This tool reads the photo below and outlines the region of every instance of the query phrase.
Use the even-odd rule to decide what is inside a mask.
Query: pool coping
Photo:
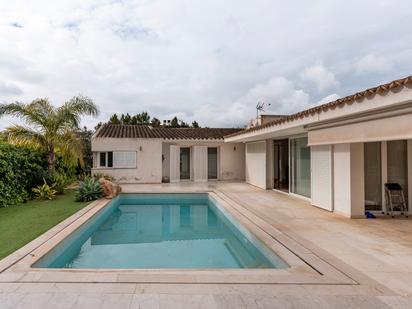
[[[217,190],[187,190],[180,192],[160,190],[147,192],[135,192],[135,194],[154,193],[206,193],[217,201],[217,206],[229,214],[241,225],[285,261],[291,267],[282,269],[60,269],[30,268],[34,263],[55,247],[55,246],[111,202],[111,200],[103,199],[95,201],[12,254],[0,261],[0,282],[71,282],[94,283],[188,283],[217,284],[222,283],[229,284],[309,284],[358,285],[358,282],[293,239],[254,214]]]

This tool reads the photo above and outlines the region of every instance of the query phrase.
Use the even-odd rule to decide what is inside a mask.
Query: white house
[[[339,99],[268,123],[260,126],[244,130],[225,137],[225,142],[243,142],[246,146],[246,182],[264,189],[272,189],[309,199],[312,205],[350,217],[363,217],[366,211],[381,212],[385,210],[385,183],[399,183],[404,190],[407,199],[412,195],[412,77],[410,76]]]
[[[155,128],[148,125],[118,125],[106,124],[95,133],[92,139],[93,163],[93,173],[104,173],[112,176],[121,183],[161,183],[162,180],[171,182],[184,181],[233,180],[244,180],[245,154],[244,143],[224,143],[224,136],[238,131],[241,129],[197,128],[173,128],[163,127]]]
[[[412,194],[412,76],[381,85],[289,116],[275,116],[269,121],[263,121],[248,129],[188,129],[154,128],[147,126],[106,125],[97,131],[92,140],[92,149],[94,153],[94,172],[104,172],[112,175],[122,182],[158,183],[167,178],[171,181],[244,180],[249,184],[265,189],[270,189],[307,199],[312,205],[350,217],[363,217],[365,211],[380,212],[385,210],[385,183],[392,182],[401,184],[407,200]]]

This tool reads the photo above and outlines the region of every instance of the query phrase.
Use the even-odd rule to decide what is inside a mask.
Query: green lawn
[[[63,195],[59,196],[55,199],[51,201],[44,201],[34,200],[17,205],[4,208],[0,208],[0,259],[8,255],[26,244],[54,226],[79,210],[88,204],[87,202],[74,202],[74,191],[70,191]]]

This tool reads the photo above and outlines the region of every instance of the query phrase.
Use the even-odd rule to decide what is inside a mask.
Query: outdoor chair
[[[387,183],[386,182],[385,187],[387,210],[387,215],[389,215],[389,210],[393,219],[394,216],[394,210],[396,211],[398,208],[401,213],[401,215],[406,215],[404,216],[408,217],[408,207],[405,199],[404,192],[400,184],[398,183]]]

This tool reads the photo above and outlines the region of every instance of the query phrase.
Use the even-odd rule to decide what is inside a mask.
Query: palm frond
[[[97,107],[91,99],[87,97],[83,96],[75,96],[63,105],[57,109],[57,112],[59,119],[63,120],[70,124],[74,128],[78,128],[80,124],[80,120],[82,115],[96,116],[99,112]]]
[[[8,141],[12,144],[23,146],[31,147],[41,149],[46,149],[47,142],[42,134],[33,130],[30,128],[19,125],[13,125],[5,130],[5,133],[8,138]]]
[[[50,110],[51,106],[47,99],[37,99],[30,103],[26,104],[19,102],[12,103],[6,104],[0,104],[0,117],[3,115],[9,115],[18,118],[23,119],[27,124],[32,125],[38,127],[44,127],[47,120],[50,116]]]

